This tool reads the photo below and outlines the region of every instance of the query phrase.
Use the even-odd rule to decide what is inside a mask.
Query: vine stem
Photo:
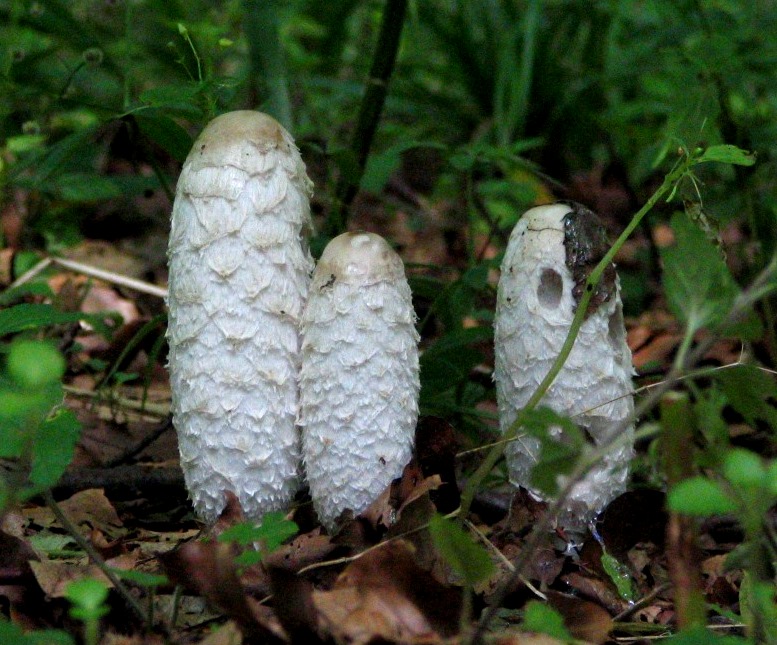
[[[662,184],[635,215],[616,241],[588,276],[584,292],[580,300],[568,334],[557,358],[544,378],[510,427],[505,431],[502,441],[494,445],[484,460],[471,477],[462,492],[460,522],[466,518],[477,490],[504,453],[504,445],[516,437],[527,415],[535,409],[559,373],[571,352],[580,329],[584,322],[589,303],[596,287],[603,273],[623,245],[644,218],[665,194],[670,193],[670,199],[676,184],[696,162],[697,156],[690,153],[685,159],[681,161],[666,175]]]

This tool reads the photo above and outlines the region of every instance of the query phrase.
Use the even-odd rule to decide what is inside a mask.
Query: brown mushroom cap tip
[[[248,110],[240,110],[222,114],[209,122],[197,139],[192,149],[192,153],[198,153],[204,157],[220,154],[221,150],[232,148],[237,144],[249,142],[261,148],[271,148],[286,145],[291,141],[291,137],[286,131],[275,119],[268,115],[260,112]]]
[[[365,232],[348,232],[340,235],[329,242],[319,261],[314,274],[314,284],[320,281],[324,283],[333,280],[353,284],[370,284],[383,281],[394,281],[404,278],[404,268],[401,259],[383,238],[377,234]]]

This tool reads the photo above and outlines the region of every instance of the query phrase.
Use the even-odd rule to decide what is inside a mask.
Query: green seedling
[[[67,584],[65,592],[66,597],[71,603],[70,615],[84,623],[84,645],[98,645],[100,638],[99,631],[101,618],[109,612],[109,607],[105,604],[108,594],[108,589],[104,583],[91,578],[84,578]]]

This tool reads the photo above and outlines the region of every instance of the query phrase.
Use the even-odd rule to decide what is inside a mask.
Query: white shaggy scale
[[[321,522],[330,532],[335,526],[335,521],[345,509],[351,509],[357,515],[366,509],[401,472],[411,457],[418,411],[419,378],[418,341],[410,292],[401,260],[380,236],[367,233],[346,233],[332,240],[325,250],[316,268],[302,322],[302,365],[300,385],[300,425],[302,430],[303,458],[314,506]]]
[[[311,226],[309,199],[312,186],[292,137],[275,120],[259,112],[239,111],[218,116],[203,131],[186,160],[178,183],[169,246],[169,364],[173,402],[173,419],[178,435],[182,467],[195,510],[204,521],[213,524],[225,506],[225,490],[236,494],[248,519],[258,520],[266,511],[282,509],[299,487],[300,439],[295,423],[298,400],[299,340],[298,328],[313,266],[305,239]]]
[[[501,429],[505,433],[551,368],[568,334],[576,309],[574,276],[566,264],[565,217],[574,217],[573,208],[564,203],[533,208],[525,213],[512,232],[501,269],[495,323],[495,377]],[[598,445],[608,442],[617,428],[633,414],[631,353],[626,343],[619,284],[615,277],[612,293],[588,314],[566,363],[540,403],[570,417]],[[611,500],[625,490],[633,441],[626,446],[612,452],[574,488],[559,521],[561,526],[580,527],[593,518]],[[538,460],[540,441],[531,437],[520,437],[506,446],[506,455],[511,481],[542,497],[530,484],[531,470]],[[633,436],[633,424],[624,431]]]

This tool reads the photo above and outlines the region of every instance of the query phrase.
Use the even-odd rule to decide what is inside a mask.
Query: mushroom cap
[[[277,121],[267,114],[250,110],[240,110],[221,114],[208,123],[195,142],[190,155],[205,165],[223,165],[230,164],[229,158],[240,153],[243,143],[248,143],[263,148],[283,147],[291,143],[291,136]],[[234,165],[240,165],[239,157],[235,161]]]
[[[374,284],[385,281],[394,281],[404,279],[404,267],[400,257],[380,235],[367,232],[349,232],[340,235],[329,242],[318,263],[314,274],[312,288],[319,288],[328,283],[337,282],[358,285]]]
[[[535,230],[540,230],[544,228],[549,228],[563,231],[563,220],[566,215],[573,211],[572,206],[566,203],[555,203],[553,204],[543,205],[531,208],[522,215],[521,221],[526,223],[527,228]]]

